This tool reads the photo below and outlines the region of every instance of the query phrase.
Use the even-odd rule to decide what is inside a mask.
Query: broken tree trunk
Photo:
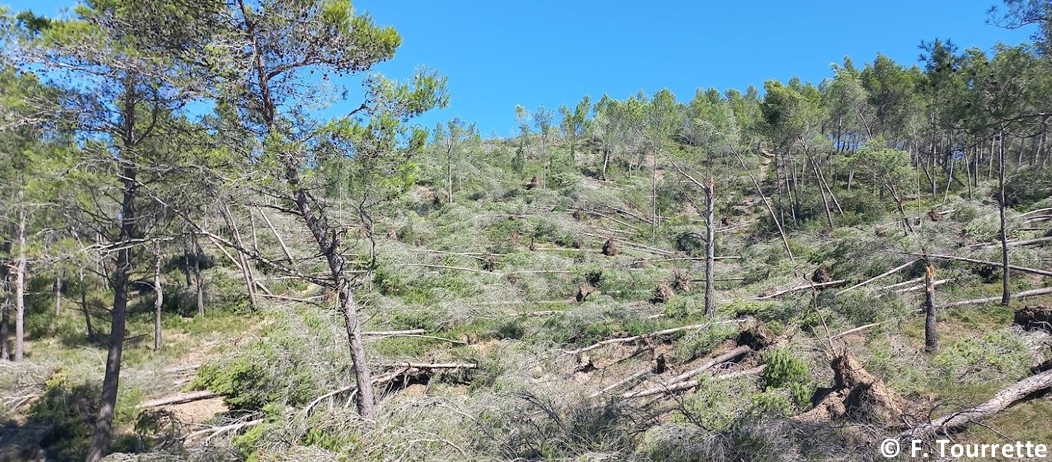
[[[938,340],[936,314],[936,308],[934,302],[934,280],[935,268],[930,263],[926,265],[925,282],[925,300],[923,304],[926,313],[925,330],[925,350],[929,353],[935,353],[938,349]]]
[[[715,216],[714,193],[714,181],[711,175],[705,179],[705,188],[704,188],[706,207],[706,249],[705,272],[705,285],[704,302],[705,316],[711,319],[714,314],[714,269],[715,247]]]
[[[987,402],[969,409],[953,413],[949,415],[914,427],[899,434],[899,440],[928,438],[937,434],[959,429],[981,420],[991,417],[1006,408],[1036,393],[1052,387],[1052,369],[1032,376],[1000,390]]]
[[[238,262],[237,266],[241,269],[248,293],[251,309],[257,310],[257,303],[253,277],[249,263],[245,255],[241,250],[244,246],[239,232],[233,217],[230,212],[228,207],[224,204],[220,209],[225,220],[232,234],[234,241],[238,248]]]
[[[1006,206],[1005,173],[1006,167],[1004,142],[1005,130],[1003,124],[999,132],[998,153],[998,190],[999,194],[998,199],[998,204],[1000,224],[999,234],[1002,252],[1002,288],[1003,290],[1001,302],[1001,306],[1008,306],[1011,298],[1010,285],[1010,266],[1007,233],[1007,224],[1005,210]]]

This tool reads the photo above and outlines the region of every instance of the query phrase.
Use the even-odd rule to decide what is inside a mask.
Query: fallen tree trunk
[[[994,296],[996,297],[991,297],[953,302],[941,305],[941,308],[946,308],[971,305],[979,305],[994,302],[999,302],[1002,300],[1002,296]],[[1044,295],[1052,293],[1052,287],[1035,289],[1020,292],[1012,294],[1010,298],[1020,298],[1030,296]]]
[[[1022,240],[1009,241],[1007,246],[1027,246],[1039,244],[1047,242],[1052,241],[1052,237],[1041,237],[1032,239]],[[996,247],[1000,245],[999,243],[982,243],[971,247],[974,248],[985,248]]]
[[[213,392],[206,390],[177,395],[143,402],[138,406],[142,408],[150,408],[187,403],[219,397],[219,395]]]
[[[699,374],[704,371],[723,363],[744,355],[754,350],[748,346],[743,345],[735,348],[727,352],[713,358],[699,366],[674,377],[664,383],[666,387],[689,379]]]
[[[388,336],[409,335],[413,335],[426,334],[428,330],[422,329],[411,329],[407,330],[383,331],[369,331],[363,332],[363,335],[368,336]]]
[[[183,437],[183,441],[189,441],[199,436],[207,435],[206,442],[219,435],[230,432],[257,425],[263,421],[263,419],[256,419],[248,421],[222,426],[208,428],[191,433]]]
[[[786,289],[766,295],[761,295],[753,298],[756,300],[765,300],[772,299],[785,294],[797,291],[815,288],[821,288],[843,284],[847,280],[836,280],[822,283],[813,283],[805,284]]]
[[[702,328],[715,325],[733,323],[743,323],[749,321],[746,319],[734,319],[731,320],[712,322],[700,324],[696,324],[657,331],[652,333],[620,338],[608,339],[589,346],[575,350],[565,351],[566,354],[578,354],[602,347],[606,345],[633,342],[645,338],[669,334],[682,331]]]
[[[887,271],[879,275],[847,288],[837,293],[839,295],[854,289],[868,284],[872,282],[880,279],[902,270],[914,264],[917,260],[911,260],[911,261]]]
[[[1027,378],[999,391],[987,402],[966,410],[957,412],[941,418],[916,426],[899,434],[898,438],[901,440],[926,438],[970,425],[971,423],[991,417],[997,413],[1037,392],[1052,388],[1052,369]]]
[[[837,334],[830,337],[830,340],[834,340],[859,332],[863,331],[881,324],[882,323],[878,322],[857,327]]]
[[[622,398],[635,398],[651,396],[664,393],[670,393],[693,388],[697,386],[701,383],[702,379],[698,379],[677,383],[667,387],[657,387],[637,392],[623,394]],[[752,375],[761,374],[765,367],[762,365],[757,367],[749,369],[712,377],[712,380],[723,380]]]
[[[931,258],[967,262],[997,267],[1002,267],[1003,263],[975,259],[964,257],[960,257],[949,255],[943,255],[933,254],[927,256]],[[1009,269],[1018,271],[1047,276],[1052,276],[1052,271],[1024,267],[1013,265],[1008,265]]]

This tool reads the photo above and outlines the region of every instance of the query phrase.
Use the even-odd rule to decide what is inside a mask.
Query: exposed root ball
[[[908,414],[909,404],[879,378],[871,374],[848,353],[844,352],[833,358],[830,363],[834,373],[834,384],[833,388],[819,389],[813,398],[814,408],[806,413],[796,416],[794,420],[805,422],[827,422],[832,420],[846,418],[894,427],[902,425],[902,416]]]
[[[668,283],[664,282],[659,282],[656,288],[654,296],[651,300],[652,303],[666,303],[674,296],[674,292],[672,288]]]
[[[1030,330],[1039,329],[1052,333],[1052,307],[1040,305],[1034,305],[1032,306],[1027,306],[1015,312],[1014,318],[1014,322],[1024,328]]]
[[[672,287],[675,291],[680,292],[689,292],[691,289],[691,283],[690,279],[685,272],[678,268],[673,271]]]

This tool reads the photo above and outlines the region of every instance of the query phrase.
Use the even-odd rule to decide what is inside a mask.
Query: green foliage
[[[1026,374],[1033,360],[1028,347],[1019,336],[1008,329],[1002,329],[974,338],[957,339],[942,349],[933,359],[933,363],[939,367],[948,380],[972,382],[981,382],[985,380],[996,379],[1016,380]]]
[[[797,408],[803,408],[809,405],[811,396],[814,391],[814,385],[808,371],[808,366],[806,362],[796,357],[787,348],[780,348],[773,351],[766,356],[766,366],[762,374],[765,385],[765,390],[769,391],[773,389],[785,389],[789,391]]]

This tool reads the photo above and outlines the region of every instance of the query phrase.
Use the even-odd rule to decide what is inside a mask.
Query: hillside
[[[1052,443],[1052,429],[1042,423],[1052,411],[1052,173],[1047,139],[1052,76],[1048,41],[961,51],[949,42],[922,43],[922,64],[905,67],[882,55],[857,68],[849,57],[820,83],[770,81],[745,91],[700,89],[688,100],[665,90],[618,100],[606,95],[551,109],[515,107],[516,136],[484,137],[460,117],[425,129],[414,118],[449,103],[445,77],[426,68],[404,83],[368,71],[394,56],[402,38],[343,1],[188,2],[88,2],[63,19],[3,12],[5,53],[0,74],[0,264],[4,299],[0,321],[0,461],[566,460],[711,461],[877,460],[887,444],[937,452],[939,437],[970,444]],[[333,89],[346,75],[363,77],[366,97],[358,102]],[[1050,27],[1047,19],[1010,1],[1004,19]],[[330,103],[349,111],[335,118],[316,111]]]

